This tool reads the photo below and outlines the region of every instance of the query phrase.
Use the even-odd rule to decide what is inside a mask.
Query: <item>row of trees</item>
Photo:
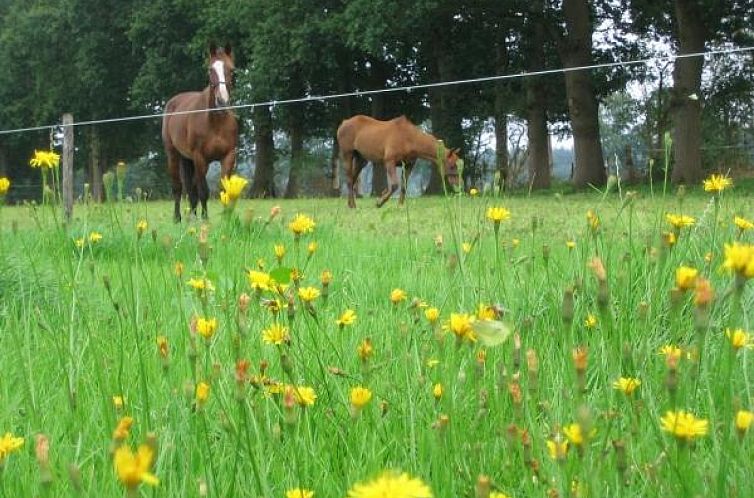
[[[206,46],[210,40],[233,43],[238,69],[235,99],[245,102],[276,100],[562,67],[572,67],[649,56],[658,42],[681,54],[701,52],[710,47],[730,47],[751,44],[754,3],[744,0],[215,0],[0,0],[0,129],[56,122],[62,112],[72,112],[77,119],[96,119],[158,111],[173,93],[206,86]],[[275,157],[287,153],[291,165],[287,196],[296,196],[309,138],[332,137],[341,119],[360,112],[387,119],[403,113],[416,122],[429,122],[433,132],[454,147],[470,148],[478,131],[492,119],[497,146],[495,166],[505,180],[508,169],[507,124],[512,117],[527,121],[528,177],[533,188],[550,186],[548,138],[553,128],[572,134],[574,145],[574,186],[602,185],[606,178],[598,105],[633,81],[653,86],[652,105],[639,119],[651,144],[660,145],[665,131],[672,130],[675,155],[672,179],[677,182],[696,182],[702,174],[703,106],[713,104],[715,116],[725,120],[729,129],[751,126],[745,110],[752,97],[752,63],[729,64],[715,73],[715,86],[703,85],[703,58],[681,58],[672,65],[672,88],[643,66],[616,67],[461,86],[431,88],[428,92],[398,92],[274,107],[261,106],[240,114],[247,125],[242,131],[256,162],[255,195],[270,194]],[[77,138],[96,197],[102,194],[102,170],[117,159],[134,160],[159,149],[159,120],[80,127]],[[45,137],[32,134],[0,135],[0,170],[19,178],[30,149],[45,146]],[[431,192],[442,190],[436,175],[428,187]],[[285,151],[276,136],[285,135]]]

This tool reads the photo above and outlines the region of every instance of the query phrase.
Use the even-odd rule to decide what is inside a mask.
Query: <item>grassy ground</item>
[[[0,212],[0,401],[0,432],[26,438],[20,450],[0,456],[4,463],[0,487],[6,496],[121,496],[125,492],[112,463],[120,441],[113,432],[123,416],[134,417],[125,445],[149,444],[155,453],[151,471],[160,481],[152,490],[145,483],[127,492],[156,496],[283,496],[295,487],[313,490],[318,498],[346,496],[352,487],[391,469],[403,471],[426,483],[437,497],[486,496],[484,475],[489,477],[491,490],[515,496],[753,496],[752,434],[739,437],[733,424],[737,410],[752,408],[751,352],[732,348],[724,329],[750,327],[751,288],[736,292],[731,274],[722,270],[724,245],[740,236],[732,221],[734,214],[754,218],[752,200],[739,185],[715,203],[711,195],[695,191],[682,196],[642,192],[632,202],[616,194],[551,194],[495,198],[410,199],[404,208],[393,201],[378,211],[370,199],[360,199],[358,210],[347,210],[345,200],[241,201],[232,217],[223,217],[218,202],[211,203],[209,223],[172,224],[169,202],[77,207],[72,225],[61,228],[49,208],[5,207]],[[716,297],[706,312],[693,304],[694,291],[672,292],[678,266],[689,265],[711,281]],[[300,269],[303,279],[282,293],[251,290],[248,270],[273,271],[278,267]],[[661,416],[682,409],[708,421],[708,433],[685,442],[662,428]],[[464,315],[475,316],[498,312],[494,335],[476,318],[476,343],[442,328],[447,321],[463,335]],[[682,229],[672,248],[663,243],[663,232],[674,232],[664,217],[667,212],[693,215],[696,224]],[[317,227],[297,243],[287,225],[299,211],[313,217]],[[322,271],[333,272],[328,291],[306,306],[295,287],[322,288]],[[278,346],[264,343],[262,332],[276,323],[288,327],[289,341]],[[512,212],[497,234],[485,214],[489,206],[504,206]],[[191,331],[196,318],[216,318],[219,327],[209,340]],[[358,411],[349,400],[353,386],[368,387],[373,398]],[[612,386],[619,377],[637,377],[642,383],[630,397]],[[189,287],[190,278],[210,280],[215,291],[202,293]],[[657,353],[669,343],[683,349],[677,363]],[[37,433],[49,439],[49,463],[35,450]],[[604,284],[587,265],[597,256],[607,270]],[[347,308],[356,311],[356,323],[340,326],[335,322]],[[563,458],[552,458],[549,448],[571,440]],[[585,218],[590,208],[601,219],[594,233]],[[206,401],[196,400],[198,383],[211,387]],[[506,327],[515,333],[499,346],[492,344]],[[408,298],[393,305],[392,289],[404,289]],[[299,403],[310,387],[317,397],[309,407]],[[294,305],[275,314],[269,308],[274,300]],[[428,306],[440,309],[435,324],[424,315]],[[272,247],[282,244],[287,252],[279,264]],[[373,355],[360,356],[366,338],[372,342]],[[247,312],[237,303],[244,292],[251,297]],[[410,494],[368,495],[355,490],[353,496],[415,496]],[[143,219],[148,225],[140,237],[135,226]],[[103,235],[99,242],[87,242],[92,231]],[[307,245],[314,240],[318,247],[310,256]],[[270,220],[275,204],[283,211]]]

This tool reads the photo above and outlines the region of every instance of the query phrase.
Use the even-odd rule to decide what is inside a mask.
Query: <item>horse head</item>
[[[212,103],[212,107],[223,107],[230,104],[230,94],[233,84],[234,59],[230,44],[226,44],[225,48],[219,48],[215,45],[211,44],[209,50],[209,78]]]
[[[460,149],[456,148],[457,149],[447,149],[446,154],[444,168],[444,173],[450,186],[457,186],[459,183],[459,179],[458,162],[460,158]]]

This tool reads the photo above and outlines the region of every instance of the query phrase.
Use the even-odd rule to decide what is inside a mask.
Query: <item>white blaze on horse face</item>
[[[218,86],[219,96],[222,101],[221,104],[226,105],[229,101],[229,94],[225,77],[225,63],[221,60],[216,60],[211,66],[215,73],[217,78]]]

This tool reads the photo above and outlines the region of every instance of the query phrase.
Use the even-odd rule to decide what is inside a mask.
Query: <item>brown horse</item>
[[[429,160],[434,165],[437,158],[438,140],[433,136],[422,131],[403,116],[387,121],[382,121],[363,115],[357,115],[343,121],[336,132],[341,157],[347,177],[349,191],[348,204],[349,208],[355,208],[355,184],[360,173],[367,162],[384,164],[388,177],[388,187],[377,200],[377,207],[381,207],[400,186],[400,205],[405,201],[405,186],[397,177],[396,166],[402,162],[405,166],[407,180],[415,163],[418,158]],[[458,157],[458,149],[453,150],[447,149],[444,167],[444,174],[452,186],[458,184],[458,172],[456,164]]]
[[[206,177],[209,163],[215,160],[220,161],[222,176],[229,176],[235,168],[238,127],[236,118],[232,111],[223,107],[229,105],[234,61],[230,45],[221,50],[211,44],[208,57],[209,84],[203,91],[180,93],[169,100],[165,109],[166,115],[163,120],[162,137],[167,157],[169,171],[172,181],[172,189],[175,202],[175,222],[181,221],[180,204],[182,189],[188,193],[192,214],[196,215],[197,202],[201,200],[203,217],[207,219],[207,201],[209,193]]]

